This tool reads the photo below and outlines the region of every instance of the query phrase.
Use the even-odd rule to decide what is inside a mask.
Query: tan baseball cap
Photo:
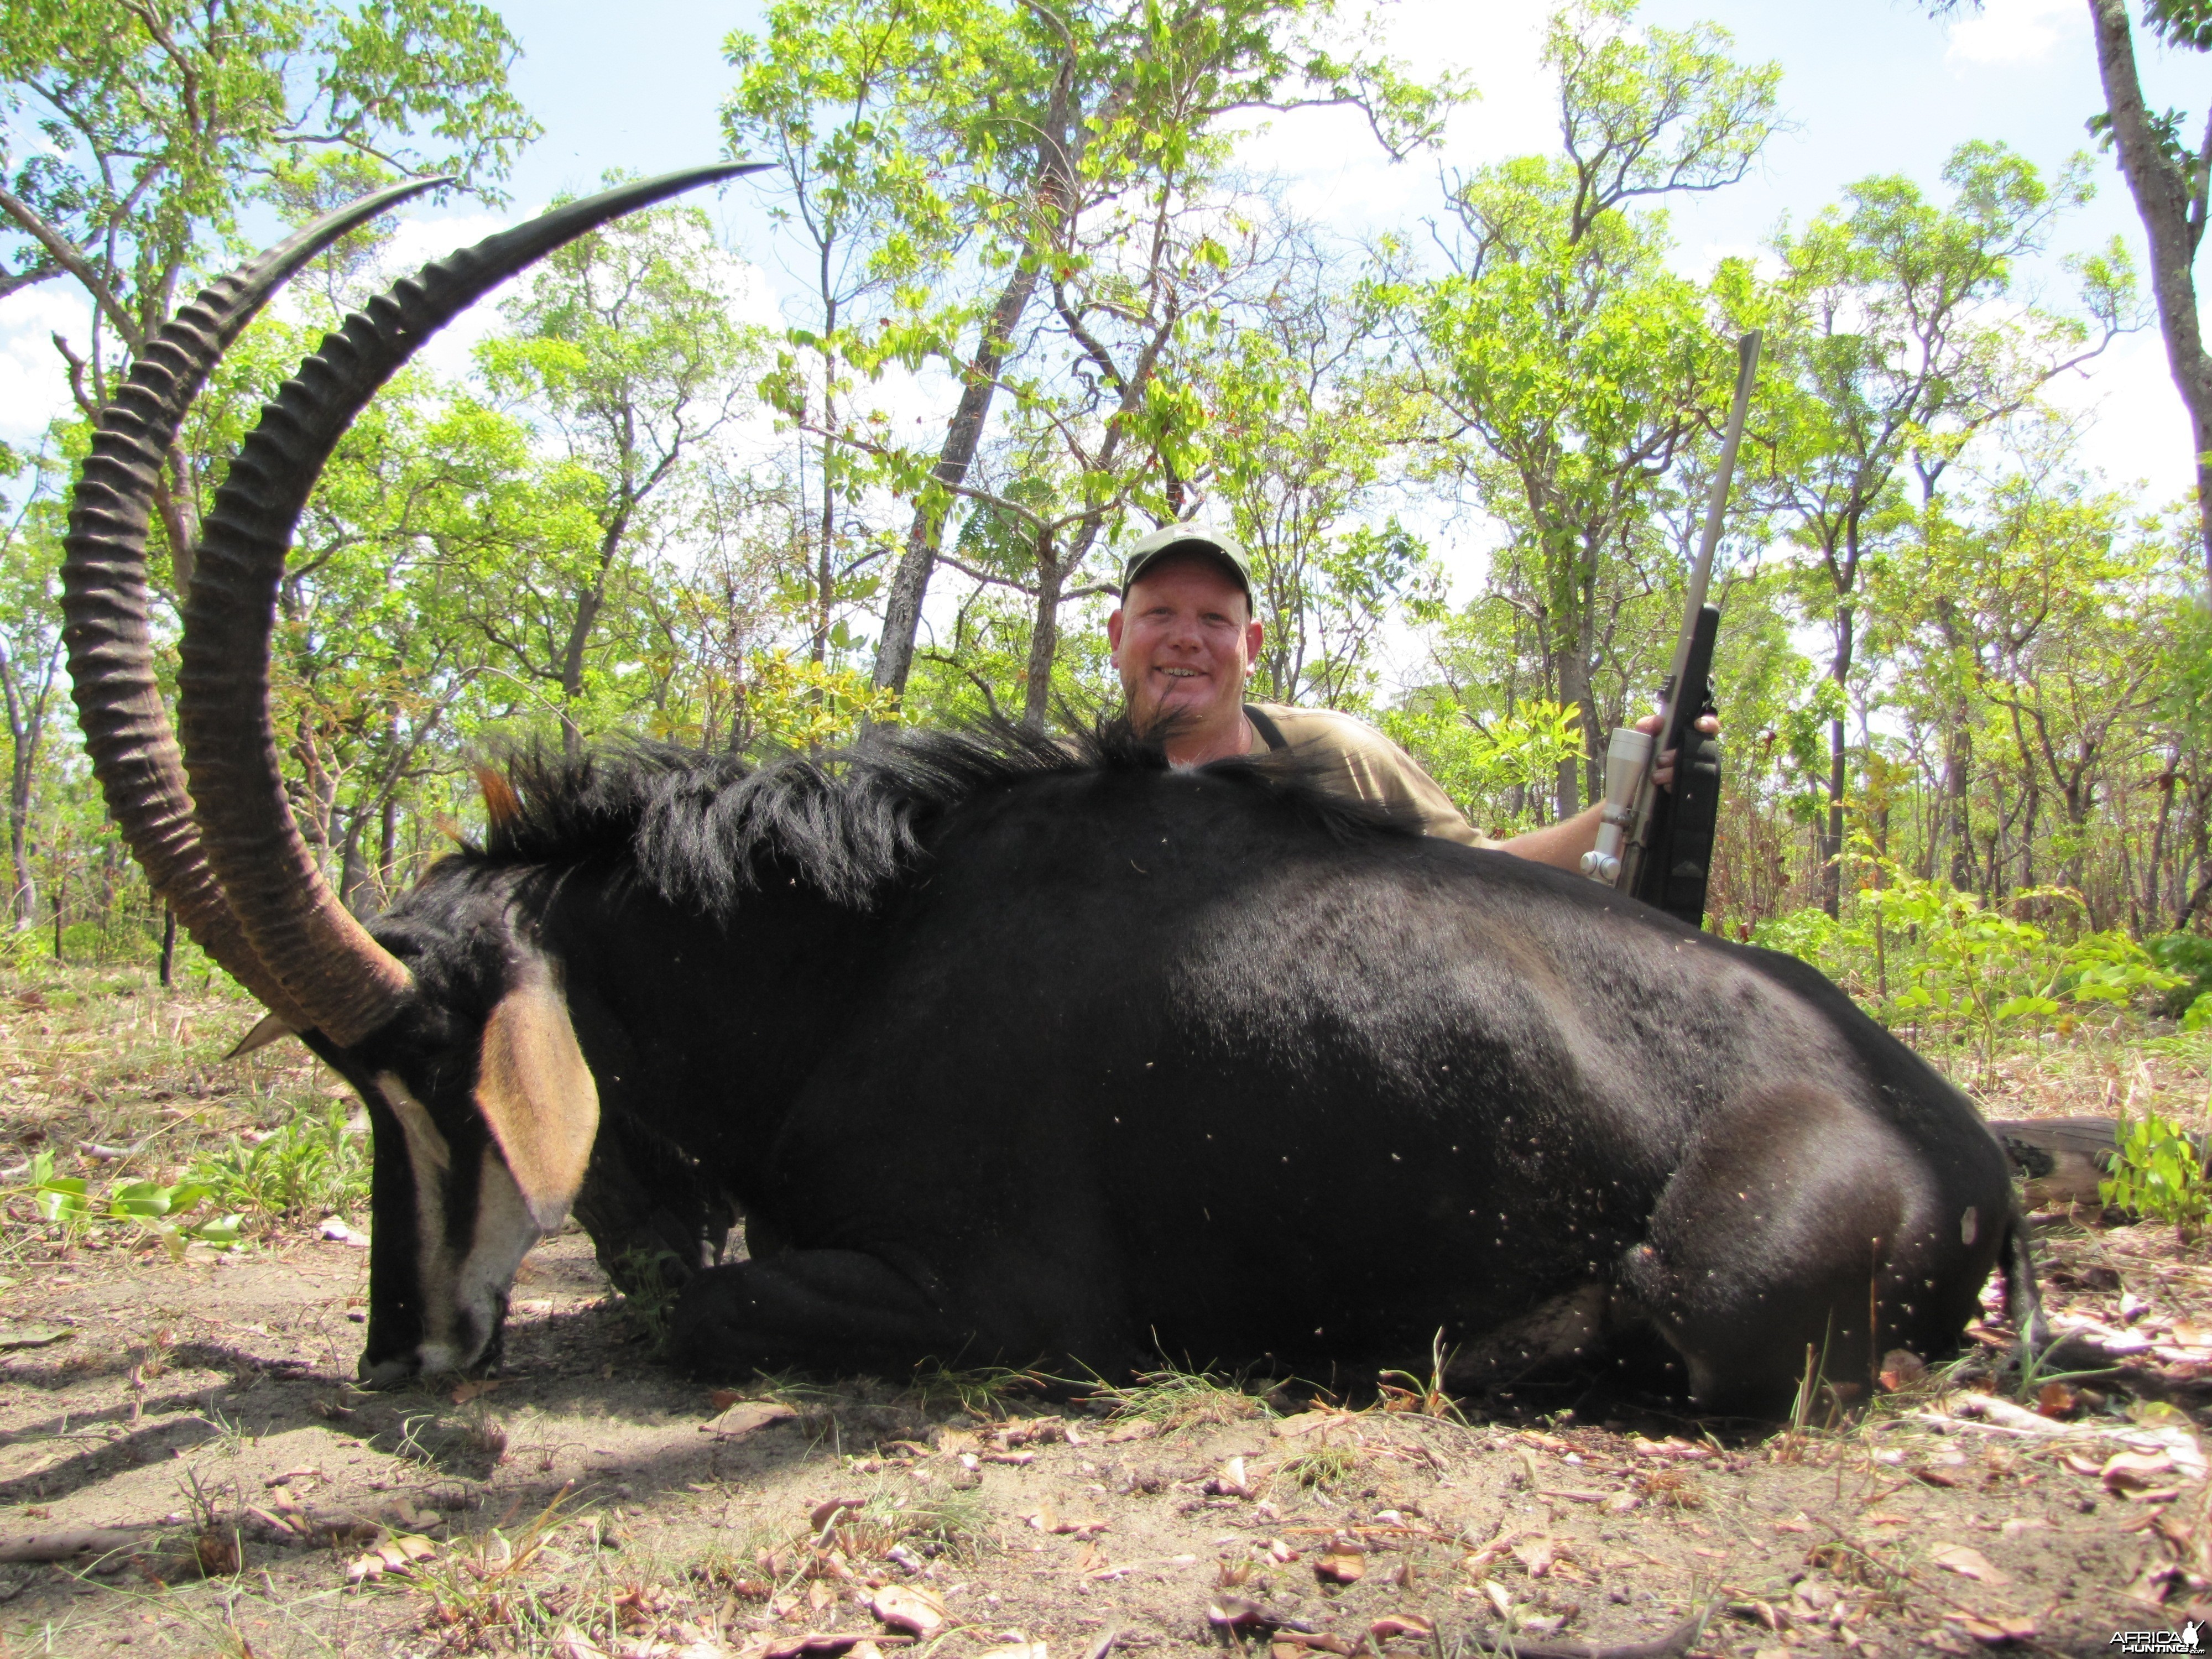
[[[1199,521],[1173,523],[1152,531],[1133,545],[1125,556],[1121,585],[1123,594],[1150,568],[1170,556],[1192,552],[1211,555],[1229,569],[1245,592],[1249,602],[1252,598],[1252,579],[1249,556],[1235,539],[1212,525]]]

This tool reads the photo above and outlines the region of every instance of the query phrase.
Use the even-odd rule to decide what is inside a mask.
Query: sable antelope
[[[325,458],[373,390],[437,326],[495,283],[592,223],[728,168],[610,191],[438,264],[347,321],[271,404],[210,514],[186,611],[178,750],[163,722],[144,622],[143,538],[152,472],[206,368],[274,286],[325,240],[404,193],[369,198],[210,289],[155,345],[103,421],[73,514],[67,580],[72,671],[96,768],[123,831],[194,937],[362,1095],[375,1135],[368,1382],[491,1363],[515,1266],[612,1161],[599,1244],[642,1202],[634,1161],[657,1148],[677,1174],[671,1231],[690,1255],[672,1344],[696,1368],[902,1368],[927,1357],[1124,1369],[1154,1351],[1227,1361],[1405,1363],[1442,1330],[1464,1380],[1504,1376],[1638,1328],[1672,1344],[1701,1405],[1774,1409],[1814,1352],[1831,1378],[1866,1380],[1887,1348],[1949,1349],[1999,1260],[2024,1328],[2035,1295],[2003,1153],[1966,1100],[1802,963],[1718,940],[1565,872],[1423,837],[1316,788],[1291,755],[1170,770],[1156,744],[1110,727],[1066,745],[1014,732],[883,738],[834,757],[763,765],[633,745],[570,761],[527,751],[486,785],[490,830],[365,927],[337,903],[290,820],[267,711],[266,662],[275,594],[292,527]],[[708,1267],[720,1194],[746,1215],[750,1260]]]

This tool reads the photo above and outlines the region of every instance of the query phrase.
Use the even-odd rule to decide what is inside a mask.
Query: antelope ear
[[[546,1233],[559,1226],[580,1187],[599,1124],[599,1105],[595,1082],[577,1042],[563,998],[546,972],[532,970],[495,1007],[485,1025],[475,1097],[536,1224]]]

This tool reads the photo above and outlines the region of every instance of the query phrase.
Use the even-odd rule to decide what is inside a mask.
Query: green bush
[[[2178,1019],[2188,1020],[2192,1014],[2198,1018],[2188,1029],[2198,1029],[2205,1021],[2208,1004],[2212,1002],[2204,994],[2212,988],[2212,937],[2186,933],[2172,933],[2145,939],[2144,949],[2161,969],[2181,976],[2181,981],[2166,996],[2160,1011]]]
[[[2177,1123],[2148,1111],[2140,1121],[2122,1121],[2111,1175],[2099,1184],[2104,1202],[2132,1211],[2147,1218],[2193,1230],[2212,1214],[2212,1182],[2206,1181],[2200,1149]]]
[[[327,1211],[349,1217],[368,1200],[370,1158],[362,1133],[350,1126],[348,1103],[331,1101],[319,1114],[307,1108],[255,1145],[234,1136],[222,1150],[201,1157],[192,1164],[186,1179],[207,1188],[224,1208],[276,1216],[291,1213],[312,1218]]]

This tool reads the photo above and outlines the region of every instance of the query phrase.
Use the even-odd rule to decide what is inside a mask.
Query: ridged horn
[[[63,566],[64,637],[80,723],[108,809],[149,881],[203,950],[289,1025],[305,1030],[304,1017],[276,975],[263,964],[227,902],[203,854],[184,770],[155,672],[146,568],[148,530],[159,475],[184,418],[214,365],[276,291],[311,258],[343,235],[410,196],[451,180],[434,178],[392,185],[328,214],[204,289],[159,331],[96,422],[92,446],[73,493]]]
[[[178,702],[185,762],[206,855],[254,948],[317,1029],[342,1047],[356,1044],[400,1012],[413,994],[410,975],[343,908],[295,827],[284,789],[269,706],[270,650],[279,586],[296,521],[330,453],[373,393],[446,323],[494,287],[552,251],[612,219],[696,186],[757,170],[764,164],[720,164],[625,185],[570,204],[429,264],[348,318],[279,392],[234,462],[205,523],[187,609]]]

